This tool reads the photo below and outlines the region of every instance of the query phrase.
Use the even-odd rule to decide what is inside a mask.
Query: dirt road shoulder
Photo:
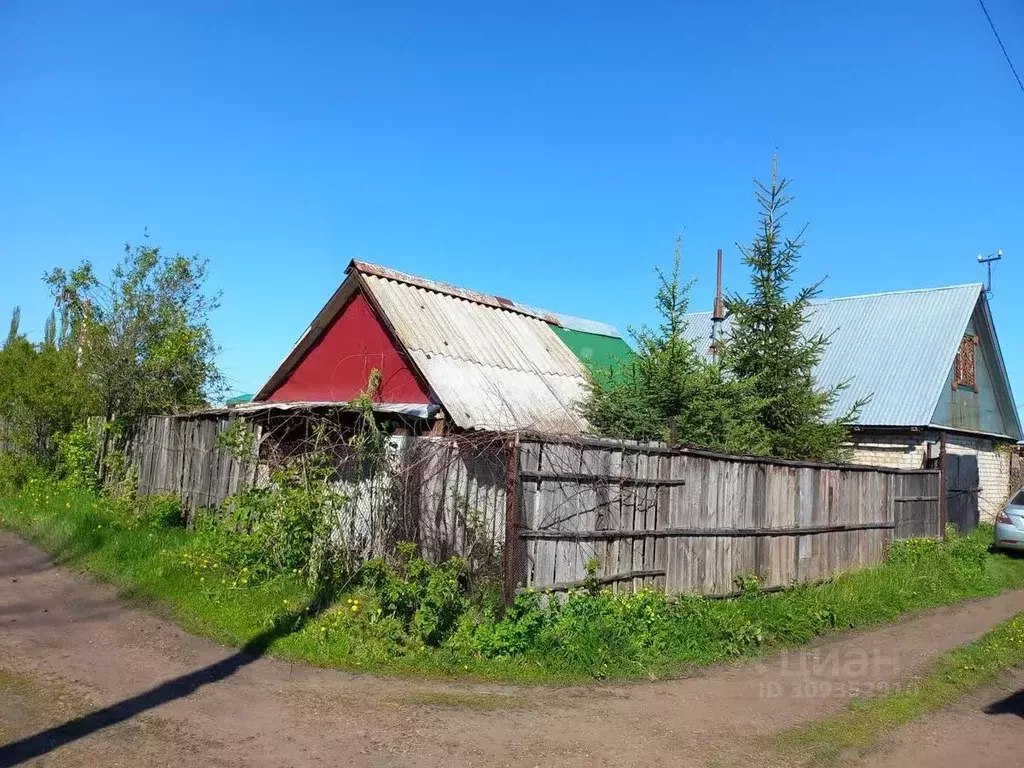
[[[141,723],[159,736],[116,740],[114,726],[99,728],[58,749],[71,765],[79,756],[104,755],[99,764],[151,762],[166,754],[175,765],[584,765],[677,765],[685,755],[696,765],[752,764],[741,746],[749,740],[842,708],[851,695],[897,683],[943,652],[974,639],[999,622],[1024,609],[1024,591],[945,608],[878,630],[837,635],[815,646],[766,659],[710,668],[685,679],[643,684],[560,687],[479,685],[377,678],[264,658],[239,662],[235,652],[187,634],[171,622],[125,604],[112,588],[50,563],[46,556],[16,537],[0,531],[0,655],[9,674],[31,681],[47,696],[47,686],[69,686],[91,706],[127,715],[118,723]],[[10,695],[1,716],[14,739],[54,725],[22,700]],[[230,673],[213,680],[207,670],[228,668]],[[153,706],[130,712],[140,699]],[[62,744],[59,722],[51,742]]]

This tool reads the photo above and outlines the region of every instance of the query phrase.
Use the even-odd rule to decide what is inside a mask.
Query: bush
[[[59,476],[72,487],[82,490],[95,490],[99,484],[96,473],[97,449],[97,439],[84,422],[80,422],[66,433],[57,433],[54,437],[56,446]]]
[[[249,488],[227,499],[220,510],[204,510],[196,519],[195,555],[217,561],[221,566],[240,574],[244,569],[247,583],[269,579],[283,573],[301,573],[314,588],[325,588],[345,575],[352,565],[343,558],[347,550],[335,539],[340,512],[348,502],[347,498],[331,481],[333,471],[326,457],[305,456],[293,461],[273,472],[268,487]]]
[[[29,455],[0,451],[0,494],[13,494],[19,492],[31,478],[43,476],[44,471],[36,459]]]
[[[138,503],[138,519],[149,528],[166,528],[183,527],[185,523],[185,513],[180,499],[172,495],[159,495],[142,498]]]
[[[405,542],[398,545],[398,555],[394,566],[382,558],[371,560],[360,571],[360,583],[375,594],[382,615],[397,620],[406,632],[424,645],[439,646],[450,636],[468,606],[465,562],[460,558],[452,558],[439,565],[432,564],[417,555],[415,545]]]

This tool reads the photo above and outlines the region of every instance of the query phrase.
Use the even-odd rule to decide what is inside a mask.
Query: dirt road
[[[467,685],[361,676],[265,658],[252,659],[187,634],[165,619],[126,606],[113,589],[51,564],[46,556],[12,535],[0,531],[0,745],[0,766],[31,758],[42,765],[307,766],[432,766],[665,765],[748,766],[785,764],[763,745],[766,735],[837,710],[853,695],[884,690],[905,680],[937,654],[975,638],[996,623],[1024,609],[1024,591],[940,610],[876,631],[844,634],[805,650],[706,670],[690,678],[654,683],[568,687]],[[905,757],[894,751],[887,765],[925,765],[909,746]],[[994,724],[1019,718],[982,715]]]
[[[1014,670],[997,683],[974,692],[947,709],[925,717],[901,729],[882,752],[864,763],[871,768],[885,768],[892,766],[968,766],[972,768],[1006,768],[1024,765],[1024,680],[1024,670]]]

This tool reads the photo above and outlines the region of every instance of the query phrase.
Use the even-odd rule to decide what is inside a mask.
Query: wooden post
[[[946,539],[946,530],[948,518],[948,512],[947,505],[948,501],[947,494],[948,483],[947,478],[947,466],[948,468],[946,434],[943,430],[940,434],[940,451],[939,462],[940,476],[939,505],[940,537],[944,542]]]
[[[506,605],[511,605],[515,598],[515,593],[519,580],[524,555],[522,542],[520,538],[519,509],[519,444],[517,435],[513,435],[507,442],[506,508],[505,515],[505,539],[502,554],[502,569],[503,573],[502,584],[503,600]]]

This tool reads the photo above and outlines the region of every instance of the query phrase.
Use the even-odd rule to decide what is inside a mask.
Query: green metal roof
[[[551,324],[552,330],[584,365],[593,371],[606,372],[612,366],[629,361],[633,353],[624,340],[620,337],[575,330]]]
[[[248,394],[241,394],[230,398],[225,401],[225,405],[228,406],[242,404],[252,402],[254,395],[246,393]]]

